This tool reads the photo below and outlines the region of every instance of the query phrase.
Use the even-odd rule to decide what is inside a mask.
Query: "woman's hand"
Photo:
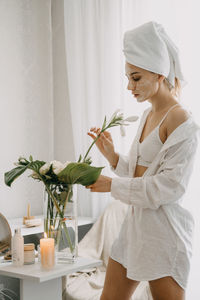
[[[88,189],[90,189],[91,192],[110,192],[111,190],[111,188],[112,178],[106,176],[100,175],[95,183],[91,185],[85,187]]]
[[[95,140],[97,137],[98,135],[99,137],[95,143],[99,150],[110,163],[113,167],[116,167],[119,157],[118,154],[115,153],[113,141],[111,135],[108,131],[105,131],[101,133],[100,134],[101,130],[100,128],[92,127],[90,130],[87,134]]]
[[[101,135],[100,136],[96,142],[97,143],[95,143],[98,148],[103,155],[107,158],[110,154],[110,153],[114,153],[114,146],[113,141],[111,135],[108,131],[105,131],[100,134],[101,130],[100,128],[92,127],[88,133],[87,134],[95,140],[97,137],[97,136]]]

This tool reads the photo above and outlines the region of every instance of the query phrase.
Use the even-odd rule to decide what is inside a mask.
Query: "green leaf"
[[[78,161],[79,162],[81,162],[82,156],[80,154]]]
[[[4,176],[4,178],[5,184],[9,186],[10,187],[13,181],[22,174],[26,171],[27,167],[28,166],[19,166],[15,168],[10,171],[5,173]]]
[[[86,163],[90,165],[91,165],[92,162],[91,157],[88,157],[85,161],[84,159],[84,163]]]
[[[35,160],[37,161],[33,161],[28,164],[28,169],[30,169],[36,172],[39,172],[40,168],[46,163],[43,161]]]
[[[6,185],[11,186],[12,182],[18,177],[22,174],[28,169],[29,169],[36,172],[37,173],[39,173],[39,169],[46,163],[43,161],[37,161],[39,160],[29,162],[29,161],[26,160],[26,162],[22,161],[19,161],[18,166],[10,171],[6,172],[4,175],[4,180]]]
[[[95,183],[99,176],[103,168],[101,167],[93,167],[85,163],[69,163],[66,168],[61,171],[58,175],[59,178],[64,182],[70,184],[80,184],[86,186]]]

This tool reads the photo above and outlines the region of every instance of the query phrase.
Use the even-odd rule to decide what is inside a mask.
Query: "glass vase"
[[[76,185],[62,184],[51,184],[46,187],[44,193],[44,232],[45,236],[50,238],[54,238],[55,242],[55,246],[56,260],[59,263],[71,263],[75,262],[78,255],[78,239],[77,216],[77,208],[76,189]]]

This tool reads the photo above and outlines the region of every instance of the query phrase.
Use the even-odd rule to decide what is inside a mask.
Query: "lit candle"
[[[54,239],[52,238],[42,238],[44,239],[40,239],[40,245],[41,263],[42,267],[47,270],[52,269],[55,264],[55,254]]]

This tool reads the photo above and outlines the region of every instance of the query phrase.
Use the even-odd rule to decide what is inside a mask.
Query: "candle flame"
[[[44,232],[44,238],[47,238],[47,234],[48,233]]]

